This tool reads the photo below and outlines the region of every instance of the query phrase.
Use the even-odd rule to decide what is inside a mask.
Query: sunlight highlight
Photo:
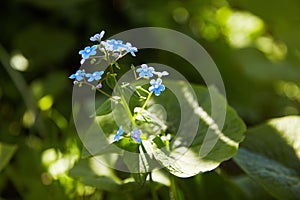
[[[173,10],[173,17],[174,21],[175,21],[180,24],[185,24],[183,23],[187,22],[188,18],[189,18],[189,14],[188,10],[183,7],[179,7]]]
[[[51,95],[47,95],[43,97],[38,101],[39,108],[43,111],[49,110],[52,106],[53,104],[53,99]]]
[[[29,62],[22,54],[18,53],[18,54],[13,55],[10,60],[10,64],[13,69],[20,71],[25,71],[27,70],[29,66]]]
[[[279,81],[275,86],[275,88],[278,94],[282,96],[284,96],[293,101],[297,101],[300,102],[300,87],[296,83],[292,82]]]
[[[30,110],[29,110],[25,112],[23,116],[23,126],[28,128],[32,126],[34,124],[36,117],[34,112]]]
[[[256,46],[260,51],[264,52],[269,59],[274,60],[282,60],[286,57],[287,51],[287,47],[284,43],[280,42],[275,42],[273,38],[272,37],[268,37],[265,36],[257,38],[256,42]]]
[[[238,143],[228,137],[220,130],[218,125],[212,117],[200,106],[199,106],[198,102],[188,90],[189,89],[185,87],[183,90],[184,95],[187,101],[194,110],[194,114],[198,116],[206,124],[210,127],[209,128],[207,132],[203,143],[200,150],[200,157],[202,157],[206,156],[217,142],[218,140],[219,139],[228,145],[233,147],[236,148],[238,147]]]
[[[221,14],[226,14],[228,17],[226,21],[225,22],[225,34],[230,45],[237,48],[240,48],[248,46],[252,42],[255,37],[261,33],[264,29],[264,23],[261,19],[254,15],[248,12],[232,11],[230,15],[229,13],[231,12],[227,11],[225,13],[221,12],[218,13]]]

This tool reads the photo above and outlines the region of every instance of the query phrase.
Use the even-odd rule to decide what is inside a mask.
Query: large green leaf
[[[115,175],[111,169],[105,166],[100,163],[94,158],[89,158],[91,159],[82,159],[74,165],[74,167],[69,171],[69,175],[75,178],[80,178],[81,182],[86,185],[92,186],[103,190],[114,191],[118,190],[120,181]]]
[[[12,145],[1,143],[0,144],[0,173],[1,171],[8,163],[10,159],[11,159],[17,148],[17,146],[16,145]]]
[[[169,81],[164,83],[169,90],[165,91],[159,98],[155,98],[155,102],[163,106],[167,114],[167,122],[169,130],[173,130],[176,135],[174,141],[171,141],[171,147],[172,151],[168,152],[163,149],[158,148],[156,142],[143,142],[146,151],[163,165],[168,168],[171,173],[180,177],[189,177],[197,174],[201,172],[209,171],[217,167],[221,162],[230,158],[237,152],[238,144],[243,140],[244,136],[245,126],[234,110],[228,106],[226,106],[226,102],[223,96],[219,94],[217,90],[212,87],[208,89],[201,86],[193,85],[194,97],[190,92],[186,83],[182,82],[177,82]],[[223,128],[219,126],[220,119],[222,115],[222,105],[225,112],[225,122]],[[213,109],[220,110],[220,113],[211,115],[212,105],[217,106]],[[185,144],[191,142],[191,145]],[[192,132],[196,132],[194,135]]]
[[[284,118],[273,119],[264,124],[248,130],[246,138],[234,159],[250,177],[263,186],[270,194],[279,199],[298,199],[300,195],[300,136],[299,132],[300,128],[300,116],[289,116]]]
[[[181,189],[184,194],[185,200],[204,199],[211,199],[234,200],[245,200],[250,199],[244,191],[235,183],[221,174],[215,172],[217,171],[212,171],[206,173],[200,174],[188,179],[183,179],[175,178],[176,182],[178,185],[177,189]]]
[[[179,81],[165,81],[164,83],[169,89],[165,91],[158,97],[154,97],[148,107],[149,111],[141,113],[147,122],[155,119],[157,124],[162,124],[168,133],[171,133],[174,137],[170,142],[170,147],[171,151],[167,151],[169,146],[162,145],[157,142],[161,140],[143,139],[143,146],[147,154],[140,148],[132,146],[126,138],[122,139],[115,144],[119,147],[124,150],[126,154],[116,151],[118,149],[111,146],[114,144],[108,145],[105,138],[95,140],[96,135],[87,133],[84,141],[85,145],[91,155],[113,154],[117,153],[122,156],[130,172],[137,173],[145,173],[157,166],[156,160],[164,167],[165,167],[173,174],[179,177],[190,177],[202,172],[213,170],[223,161],[231,158],[237,152],[238,144],[243,140],[244,136],[245,126],[234,110],[228,106],[223,96],[213,87],[207,88],[197,85],[190,87],[189,84]],[[112,109],[112,114],[102,116],[97,118],[104,132],[110,137],[116,133],[117,126],[115,125],[115,121],[123,125],[125,132],[130,131],[130,123],[121,104]],[[143,126],[143,131],[147,133],[148,138],[160,134],[160,132],[150,126]],[[128,154],[127,146],[139,150],[136,155]],[[166,116],[157,116],[159,115],[168,115]]]

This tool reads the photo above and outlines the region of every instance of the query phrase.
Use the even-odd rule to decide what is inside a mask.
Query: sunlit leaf
[[[299,132],[300,128],[300,116],[289,116],[284,118],[272,119],[266,123],[248,130],[246,138],[234,159],[250,177],[265,188],[270,194],[279,199],[297,199],[300,195],[300,175],[299,171],[300,167],[300,136]]]
[[[155,98],[155,103],[161,104],[165,109],[167,113],[167,119],[168,129],[174,130],[180,142],[171,141],[171,152],[168,152],[163,149],[159,149],[155,144],[147,141],[143,141],[143,145],[148,153],[153,156],[174,175],[181,177],[190,177],[202,172],[209,171],[217,167],[221,162],[230,158],[237,152],[238,144],[243,140],[244,136],[245,126],[234,110],[226,105],[225,99],[220,95],[216,89],[212,88],[209,90],[201,86],[194,85],[193,88],[196,96],[192,97],[186,89],[187,85],[182,82],[165,82],[166,86],[173,89],[171,91],[165,91],[159,98]],[[222,129],[218,126],[219,116],[211,117],[211,98],[213,98],[215,105],[220,106],[220,113],[223,105],[225,105],[226,112],[225,123]],[[191,143],[189,147],[185,144],[189,139]],[[195,136],[191,133],[196,131]]]

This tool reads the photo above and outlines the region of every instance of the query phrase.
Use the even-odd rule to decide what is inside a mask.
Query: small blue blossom
[[[131,53],[132,56],[135,56],[135,52],[139,51],[137,49],[137,48],[132,46],[131,43],[129,43],[123,44],[123,42],[122,40],[118,40],[113,39],[109,40],[103,41],[101,43],[104,48],[108,51],[110,51],[114,53],[128,52]]]
[[[100,82],[99,85],[98,83],[96,87],[99,89],[103,88],[102,87],[102,84]]]
[[[122,128],[122,126],[120,126],[115,136],[114,135],[114,140],[117,141],[119,141],[120,137],[123,133],[124,132]]]
[[[81,59],[80,64],[82,65],[85,61],[85,59]]]
[[[100,80],[102,75],[103,75],[104,71],[96,71],[92,73],[87,73],[85,76],[90,79],[86,80],[89,82],[95,81],[93,80],[98,80],[96,81]]]
[[[105,31],[103,30],[99,33],[98,33],[91,37],[90,38],[91,41],[99,41],[100,42],[103,37],[105,33]]]
[[[88,56],[95,55],[96,53],[96,51],[97,45],[93,45],[92,47],[87,46],[84,50],[80,50],[79,53],[80,54],[81,54],[83,59],[86,59],[90,57]]]
[[[158,76],[158,78],[162,78],[161,77],[169,75],[170,74],[166,71],[160,72],[155,72],[157,71],[154,72],[152,73]]]
[[[132,46],[131,43],[126,43],[126,46],[125,44],[127,52],[131,53],[132,56],[136,56],[135,53],[136,52],[138,51],[137,48]]]
[[[131,138],[135,140],[135,141],[139,143],[140,141],[141,143],[141,138],[140,137],[142,133],[141,130],[134,128],[132,132],[131,133]]]
[[[153,75],[154,69],[153,67],[149,67],[145,64],[142,64],[140,68],[136,69],[136,73],[137,72],[139,73],[139,77],[152,77]]]
[[[162,80],[160,78],[156,79],[158,80],[152,79],[150,82],[151,85],[148,90],[151,92],[155,92],[153,93],[157,96],[159,96],[162,90],[163,91],[165,90],[165,86],[162,84]]]
[[[73,74],[70,76],[68,77],[71,79],[77,79],[75,80],[79,81],[83,80],[83,78],[85,75],[84,71],[80,70],[77,70],[75,74]]]
[[[120,52],[124,50],[125,45],[124,45],[122,40],[118,40],[112,39],[111,40],[107,40],[106,42],[104,41],[100,43],[104,46],[104,48],[107,50],[111,51],[115,52],[113,51],[118,51]]]

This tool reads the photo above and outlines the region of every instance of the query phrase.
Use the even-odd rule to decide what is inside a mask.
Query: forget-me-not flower
[[[91,82],[95,80],[98,80],[96,81],[100,80],[102,75],[103,75],[104,71],[96,71],[92,73],[86,73],[85,77],[86,76],[88,78],[90,78],[86,81]]]
[[[117,141],[119,141],[120,137],[123,133],[124,132],[122,128],[122,126],[120,126],[115,136],[114,135],[114,140]]]
[[[136,69],[136,73],[137,72],[139,73],[139,77],[152,77],[153,75],[154,69],[153,67],[149,67],[145,64],[142,64],[141,67]]]
[[[162,84],[162,80],[160,78],[156,79],[158,80],[152,79],[150,82],[151,85],[148,90],[151,92],[155,92],[153,93],[157,96],[159,96],[162,90],[163,91],[165,90],[165,86]]]
[[[154,71],[153,74],[157,75],[159,79],[160,77],[161,79],[161,77],[169,75],[169,73],[167,71],[159,72]]]
[[[115,52],[116,51],[123,51],[125,46],[126,45],[124,45],[122,40],[118,40],[112,39],[111,40],[107,40],[100,43],[104,46],[104,48],[107,50]]]
[[[91,37],[90,38],[91,41],[99,41],[100,42],[103,37],[105,33],[105,31],[103,30],[99,33],[98,33]]]
[[[133,139],[137,142],[141,142],[141,137],[140,137],[142,133],[141,130],[134,128],[132,132],[131,133],[131,138]]]
[[[97,45],[94,45],[91,47],[88,46],[83,49],[85,50],[81,50],[80,49],[79,54],[81,54],[83,59],[86,59],[90,57],[88,56],[95,55],[96,53],[96,51]]]
[[[75,80],[79,81],[83,80],[83,78],[85,75],[84,71],[80,70],[77,70],[75,74],[73,74],[70,76],[68,77],[71,79],[77,79]]]
[[[134,47],[129,43],[123,44],[123,42],[122,40],[118,40],[113,39],[109,40],[103,41],[101,43],[105,50],[115,53],[122,53],[127,52],[131,53],[132,56],[135,56],[135,52],[137,52],[138,51],[136,47]]]
[[[136,56],[135,53],[136,52],[138,51],[137,48],[132,46],[131,43],[127,42],[125,45],[126,49],[126,51],[130,53],[132,56]]]

